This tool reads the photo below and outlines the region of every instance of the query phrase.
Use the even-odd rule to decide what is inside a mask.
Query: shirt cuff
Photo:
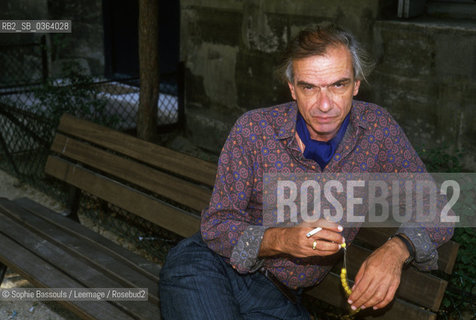
[[[397,232],[405,234],[412,243],[415,249],[415,255],[414,260],[412,264],[420,270],[424,271],[437,270],[438,268],[438,252],[430,238],[426,229],[421,227],[415,226],[401,226]]]
[[[266,226],[250,226],[246,228],[234,247],[231,254],[230,263],[239,273],[251,273],[260,269],[265,259],[259,259],[258,257],[261,244],[265,231],[270,227]]]

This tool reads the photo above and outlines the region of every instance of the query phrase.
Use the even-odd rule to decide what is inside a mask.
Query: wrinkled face
[[[313,56],[293,61],[293,65],[294,83],[288,83],[292,96],[297,102],[298,108],[306,123],[312,139],[322,141],[327,141],[333,138],[338,131],[345,118],[351,109],[353,96],[357,95],[361,81],[354,79],[351,55],[347,48],[343,46],[328,48],[324,56]]]

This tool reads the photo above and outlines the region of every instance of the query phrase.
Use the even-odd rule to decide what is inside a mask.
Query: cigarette
[[[312,230],[308,233],[306,235],[307,239],[308,238],[314,235],[322,230],[322,228],[320,227],[318,227]]]

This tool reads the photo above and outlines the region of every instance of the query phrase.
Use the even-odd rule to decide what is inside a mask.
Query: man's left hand
[[[354,310],[358,308],[364,309],[372,307],[376,310],[384,307],[392,301],[400,283],[402,269],[404,262],[409,255],[408,250],[400,239],[396,238],[392,238],[374,252],[365,260],[355,278],[355,283],[352,289],[352,293],[349,297],[348,302]]]

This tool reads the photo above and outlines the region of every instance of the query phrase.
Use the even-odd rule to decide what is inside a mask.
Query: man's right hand
[[[336,223],[323,219],[311,223],[306,222],[294,227],[277,228],[270,228],[265,231],[261,244],[259,256],[272,256],[280,254],[288,254],[300,258],[315,256],[326,256],[334,254],[340,250],[341,246],[345,241],[341,234],[343,228]],[[323,229],[307,239],[306,234],[318,226]],[[313,242],[316,241],[315,249],[313,249]]]

